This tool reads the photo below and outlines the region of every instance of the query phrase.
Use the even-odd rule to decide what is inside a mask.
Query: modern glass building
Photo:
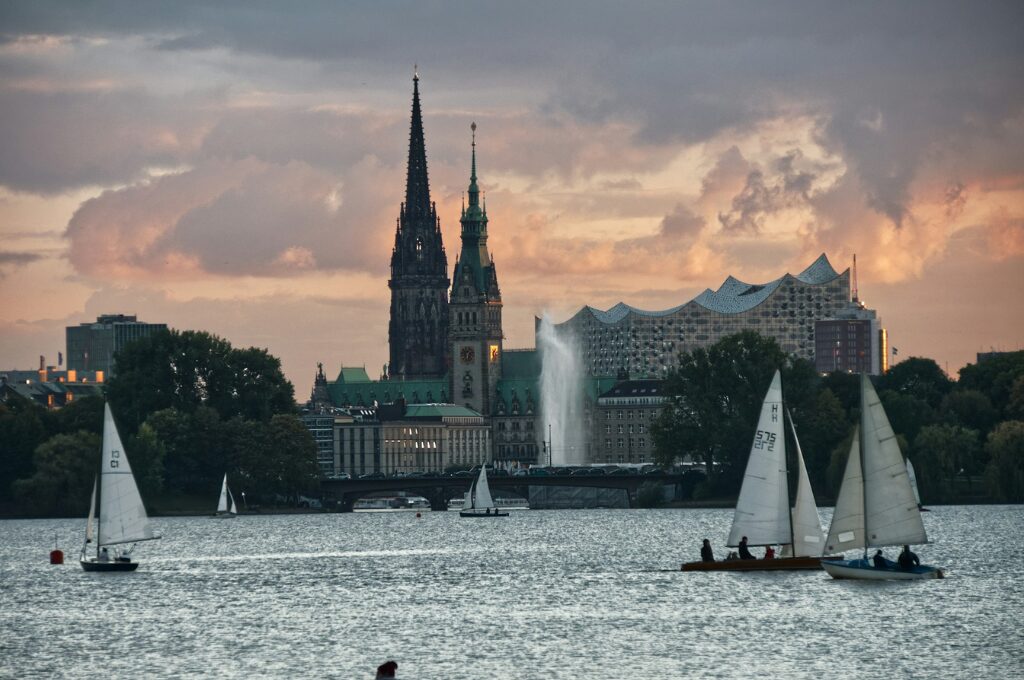
[[[66,328],[67,369],[71,370],[103,372],[104,376],[108,377],[114,373],[114,355],[130,342],[157,332],[167,330],[166,324],[154,324],[139,322],[135,315],[112,314],[99,316],[95,322],[88,322]]]

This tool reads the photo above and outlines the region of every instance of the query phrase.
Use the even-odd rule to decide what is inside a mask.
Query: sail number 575
[[[776,434],[759,430],[758,430],[756,434],[753,446],[754,449],[773,451],[776,440]]]

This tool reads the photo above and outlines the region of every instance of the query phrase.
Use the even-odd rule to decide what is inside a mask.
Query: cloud
[[[776,178],[767,184],[763,170],[755,168],[748,173],[743,189],[733,198],[731,208],[728,212],[720,212],[718,218],[724,230],[728,232],[744,232],[754,234],[760,233],[764,220],[769,216],[782,210],[807,203],[816,176],[813,172],[798,170],[795,166],[802,156],[800,150],[793,150],[775,161]]]
[[[43,255],[31,252],[22,252],[0,251],[0,280],[7,276],[7,272],[43,259]]]

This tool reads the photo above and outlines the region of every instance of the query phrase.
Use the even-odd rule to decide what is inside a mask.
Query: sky
[[[857,256],[860,297],[879,313],[899,356],[931,356],[952,375],[980,351],[1024,349],[1024,6],[1019,2],[636,2],[464,2],[368,3],[181,0],[171,3],[35,1],[0,4],[0,369],[30,368],[64,350],[64,328],[113,312],[217,334],[238,347],[261,346],[280,358],[300,400],[308,394],[318,361],[332,378],[341,366],[364,366],[375,377],[387,360],[388,266],[405,180],[413,68],[418,66],[432,197],[436,202],[451,267],[459,250],[459,209],[469,176],[471,122],[477,122],[478,173],[489,213],[489,243],[502,290],[506,347],[532,347],[535,315],[564,320],[585,304],[605,309],[620,301],[649,310],[679,305],[730,275],[754,284],[801,271],[823,251],[840,272]]]

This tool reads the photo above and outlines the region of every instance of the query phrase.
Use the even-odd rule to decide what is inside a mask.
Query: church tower
[[[449,387],[452,401],[472,408],[486,415],[490,415],[497,384],[501,376],[502,344],[502,302],[497,280],[496,269],[487,249],[487,223],[486,204],[481,206],[476,173],[475,140],[476,123],[472,123],[472,166],[468,195],[469,204],[463,207],[461,218],[461,252],[454,267],[449,308],[449,320],[452,367]]]
[[[430,199],[424,136],[418,88],[418,74],[414,74],[414,86],[405,201],[400,210],[391,262],[391,277],[388,284],[391,292],[388,375],[390,379],[405,380],[442,378],[448,371],[448,296],[447,259],[435,206]]]

